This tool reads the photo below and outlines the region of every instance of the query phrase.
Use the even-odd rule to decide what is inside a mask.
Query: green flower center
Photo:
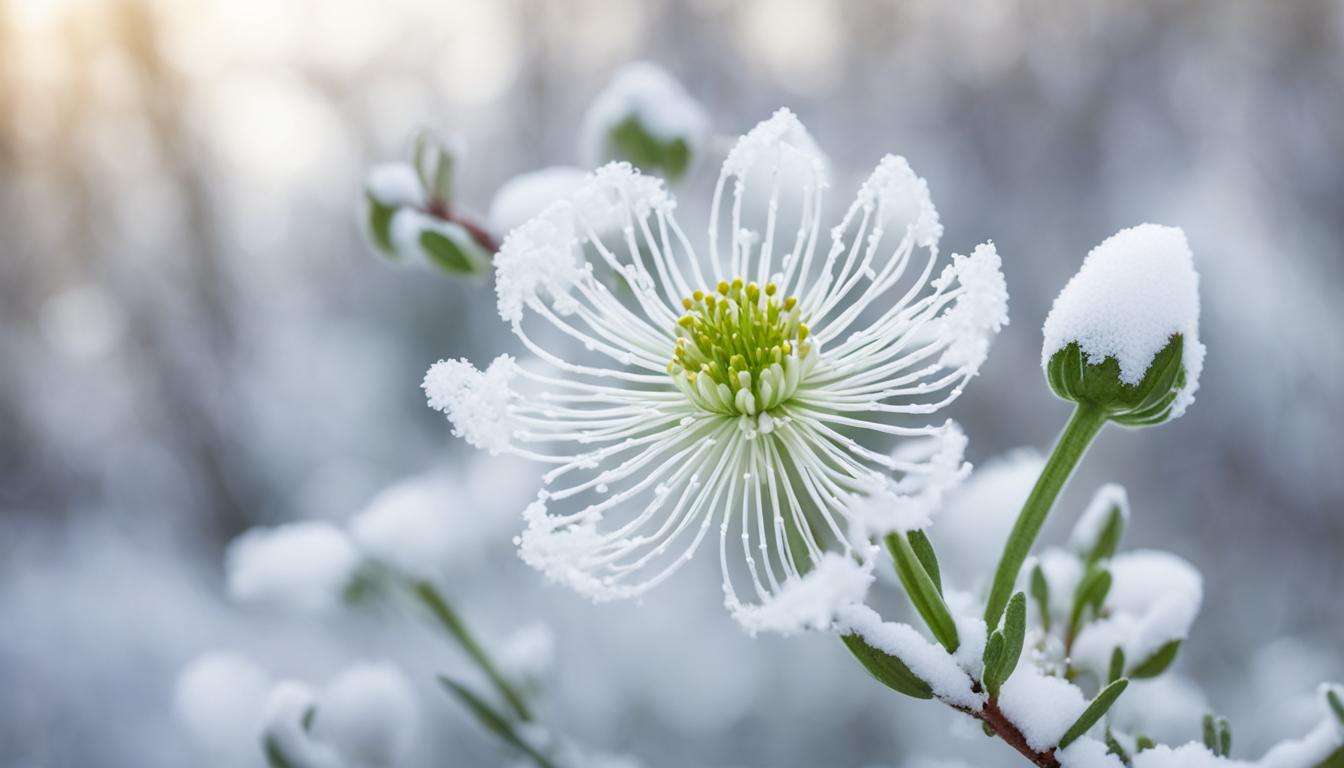
[[[780,298],[773,282],[763,288],[737,277],[731,283],[721,280],[714,291],[698,291],[681,301],[685,312],[677,321],[675,350],[667,369],[677,386],[694,404],[709,411],[733,415],[754,416],[767,413],[792,397],[813,360],[814,345],[808,342],[809,328],[801,319],[796,297]]]

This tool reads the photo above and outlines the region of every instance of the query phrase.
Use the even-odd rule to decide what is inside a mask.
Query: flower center
[[[755,416],[769,412],[792,397],[813,360],[814,344],[808,343],[809,327],[801,321],[796,297],[779,298],[776,284],[768,283],[764,288],[736,277],[731,283],[721,280],[713,291],[698,291],[681,301],[685,312],[677,322],[675,351],[667,369],[679,389],[696,405],[709,411],[732,415]]]

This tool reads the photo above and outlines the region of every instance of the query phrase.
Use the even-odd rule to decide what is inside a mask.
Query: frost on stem
[[[499,313],[539,364],[509,365],[510,375],[478,371],[463,361],[439,363],[426,378],[425,393],[469,443],[551,465],[518,542],[525,562],[596,600],[633,597],[648,591],[683,566],[716,529],[725,594],[733,612],[758,628],[792,628],[798,622],[756,621],[778,598],[812,589],[803,577],[832,554],[867,567],[873,531],[923,524],[938,492],[963,470],[960,433],[933,416],[957,398],[984,360],[989,341],[1008,319],[999,256],[990,244],[940,262],[936,243],[941,230],[926,185],[901,158],[885,157],[821,247],[825,161],[795,115],[782,109],[739,140],[725,160],[711,206],[708,248],[698,252],[676,218],[676,202],[660,182],[621,162],[601,167],[568,196],[510,233],[495,260]],[[911,514],[873,529],[853,507],[856,498],[876,488],[907,505]],[[525,398],[511,387],[512,376],[537,390]],[[907,441],[924,447],[890,451],[889,444]]]
[[[1042,363],[1052,388],[1062,398],[1101,407],[1115,422],[1131,426],[1160,423],[1180,416],[1193,401],[1206,352],[1198,334],[1198,278],[1184,233],[1179,228],[1145,224],[1118,232],[1092,250],[1077,273],[1058,296],[1044,324]]]

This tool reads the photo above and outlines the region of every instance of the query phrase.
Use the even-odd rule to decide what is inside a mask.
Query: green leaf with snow
[[[1166,671],[1174,661],[1178,654],[1182,643],[1182,639],[1176,639],[1168,642],[1146,659],[1129,670],[1128,676],[1135,679],[1147,679],[1155,677]]]
[[[1103,688],[1061,738],[1058,745],[1061,750],[1083,735],[1104,716],[1128,685],[1128,679],[1121,678]]]
[[[841,637],[842,641],[859,662],[879,681],[896,691],[918,699],[932,699],[933,695],[931,687],[911,671],[900,658],[870,646],[859,634],[846,634]]]

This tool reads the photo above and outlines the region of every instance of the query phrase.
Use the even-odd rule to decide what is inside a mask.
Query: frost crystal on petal
[[[517,370],[514,358],[502,354],[492,362],[485,372],[481,372],[464,359],[438,361],[428,370],[422,384],[430,406],[445,413],[454,426],[454,435],[462,437],[475,446],[496,454],[506,450],[510,446],[514,428],[509,409],[513,393],[511,386]]]
[[[874,208],[878,222],[899,237],[908,232],[918,246],[935,248],[944,232],[937,211],[932,201],[926,180],[916,175],[904,157],[887,155],[864,183],[859,191],[859,200],[865,208]]]
[[[509,233],[494,259],[496,291],[499,313],[507,321],[520,321],[524,306],[549,298],[564,313],[574,305],[569,291],[582,274],[581,260],[575,226],[573,204],[566,200],[561,200],[547,207],[541,214]]]
[[[992,242],[978,245],[969,256],[953,255],[952,270],[961,289],[957,299],[940,319],[947,333],[952,339],[939,363],[947,367],[963,367],[977,372],[987,356],[989,345],[994,335],[1008,323],[1006,282],[1001,270],[1001,260]]]
[[[911,469],[899,480],[883,475],[869,479],[863,491],[851,495],[849,510],[856,537],[862,540],[879,538],[889,533],[921,530],[931,525],[933,515],[942,505],[944,494],[958,485],[970,471],[970,465],[963,460],[967,439],[963,431],[954,422],[948,422],[941,434],[903,444],[892,454],[893,461]]]
[[[1077,342],[1091,365],[1112,357],[1118,361],[1121,381],[1134,386],[1142,380],[1154,358],[1177,333],[1183,337],[1185,381],[1172,406],[1172,419],[1182,414],[1195,397],[1205,351],[1198,334],[1199,301],[1198,282],[1192,254],[1182,229],[1145,223],[1116,233],[1089,252],[1080,270],[1058,295],[1044,325],[1043,367],[1054,354],[1073,342]]]
[[[738,140],[724,161],[723,173],[743,179],[777,173],[791,183],[823,186],[827,183],[825,159],[812,137],[791,110],[781,108]]]
[[[791,580],[776,594],[756,605],[743,604],[730,596],[726,597],[726,604],[733,616],[749,633],[768,632],[790,635],[808,629],[826,629],[830,627],[838,611],[844,607],[862,603],[873,578],[873,562],[858,563],[849,557],[827,552],[813,570],[798,578]]]

